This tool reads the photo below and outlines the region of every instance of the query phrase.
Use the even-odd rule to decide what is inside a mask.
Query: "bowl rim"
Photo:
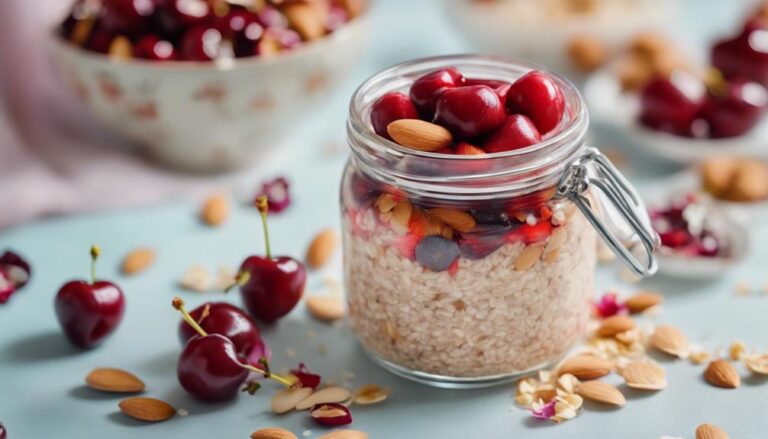
[[[371,9],[373,1],[369,0],[367,6],[364,11],[337,30],[316,41],[298,47],[283,54],[269,57],[254,56],[206,61],[157,61],[140,58],[113,58],[106,54],[89,50],[77,45],[62,37],[59,32],[60,20],[49,29],[49,34],[56,49],[63,50],[94,61],[116,66],[148,69],[160,71],[231,71],[243,67],[264,66],[275,65],[287,61],[293,60],[353,38],[368,24]]]

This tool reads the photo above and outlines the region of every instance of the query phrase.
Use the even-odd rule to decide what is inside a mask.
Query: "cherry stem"
[[[271,379],[280,383],[287,387],[291,387],[296,384],[296,380],[292,380],[291,378],[285,377],[260,369],[249,364],[244,364],[240,363],[241,367],[258,374],[266,378]]]
[[[224,289],[224,293],[228,293],[232,289],[237,286],[240,287],[248,283],[251,277],[250,272],[246,271],[240,271],[235,277],[235,281],[229,285]]]
[[[271,261],[271,254],[269,237],[267,217],[268,213],[268,200],[267,196],[263,195],[256,198],[256,206],[259,211],[262,221],[263,230],[265,242],[266,252],[266,258]]]
[[[191,326],[200,336],[207,336],[208,334],[200,325],[186,310],[184,301],[178,297],[174,297],[172,302],[172,306],[181,314],[185,322]]]
[[[96,262],[101,252],[101,249],[99,245],[93,244],[90,249],[91,261],[91,283],[94,284],[96,283]]]

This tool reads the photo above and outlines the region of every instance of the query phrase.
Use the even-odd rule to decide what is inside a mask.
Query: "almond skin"
[[[695,434],[696,434],[696,439],[729,439],[729,435],[725,431],[718,427],[712,424],[702,424],[697,427]]]
[[[350,430],[336,430],[323,435],[316,439],[368,439],[368,434],[360,431]]]
[[[176,409],[169,404],[159,399],[144,397],[134,397],[120,401],[119,406],[120,410],[127,415],[135,419],[148,422],[157,422],[164,421],[173,417],[176,413]]]
[[[618,334],[633,329],[635,326],[635,321],[630,317],[626,316],[616,315],[604,319],[597,331],[597,336],[605,338],[613,337]]]
[[[631,314],[640,313],[654,306],[661,304],[663,300],[662,295],[652,292],[639,292],[625,300],[625,304],[630,312]]]
[[[309,296],[305,298],[305,303],[310,314],[317,319],[325,321],[333,321],[342,318],[345,313],[344,304],[341,298],[337,296]]]
[[[439,125],[417,119],[400,119],[389,124],[387,128],[387,132],[394,141],[400,145],[422,151],[435,151],[448,146],[452,143],[453,139],[451,133],[445,128]]]
[[[585,398],[598,402],[611,405],[619,406],[623,406],[626,404],[626,400],[623,394],[613,385],[600,381],[587,381],[579,384],[576,388],[576,393]]]
[[[446,208],[433,208],[428,211],[428,214],[440,220],[460,232],[465,233],[472,231],[476,225],[475,219],[467,213],[456,209]]]
[[[668,325],[658,325],[655,329],[650,341],[652,346],[663,352],[680,358],[684,358],[688,356],[690,348],[689,341],[682,331],[675,327]]]
[[[251,434],[251,439],[297,439],[296,435],[289,431],[281,428],[268,428],[255,431]]]
[[[155,259],[155,251],[150,248],[137,248],[126,255],[122,264],[122,272],[127,275],[134,275],[146,269],[151,266]]]
[[[230,215],[230,205],[229,198],[224,194],[215,194],[206,199],[203,205],[200,215],[203,222],[210,226],[218,226],[224,223]]]
[[[734,389],[739,387],[741,383],[741,380],[738,372],[732,364],[722,359],[718,359],[711,362],[704,372],[704,377],[707,382],[714,386],[723,388]]]
[[[596,379],[609,374],[613,369],[613,364],[610,362],[601,358],[589,355],[576,355],[564,361],[560,366],[558,371],[558,375],[570,374],[581,380],[589,380]]]
[[[324,229],[313,238],[308,248],[306,257],[307,265],[313,269],[319,269],[328,263],[338,246],[339,238],[335,230],[331,229]]]
[[[312,389],[307,387],[284,389],[276,392],[271,401],[271,408],[274,413],[281,414],[289,412],[295,409],[297,404],[308,397],[313,393]]]
[[[87,385],[93,389],[107,392],[122,393],[136,393],[144,390],[145,384],[136,376],[124,370],[113,368],[98,368],[90,372],[85,379]]]

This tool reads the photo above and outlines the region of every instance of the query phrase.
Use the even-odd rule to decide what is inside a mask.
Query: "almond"
[[[352,430],[337,430],[324,434],[316,439],[368,439],[368,435],[364,432]]]
[[[77,21],[70,35],[70,40],[74,43],[79,46],[85,45],[89,38],[92,32],[94,25],[95,21],[93,17],[86,17]]]
[[[93,389],[107,392],[124,393],[134,393],[143,391],[146,385],[136,376],[124,370],[113,368],[99,368],[93,370],[86,376],[85,381],[88,386]]]
[[[228,196],[224,194],[215,194],[206,199],[201,210],[201,218],[208,226],[218,226],[225,222],[229,215],[230,211],[230,204]]]
[[[460,232],[465,233],[472,231],[476,225],[475,219],[467,213],[456,209],[446,208],[436,208],[428,210],[428,214],[440,220]]]
[[[711,362],[705,370],[704,375],[705,380],[712,385],[717,387],[733,389],[740,387],[741,380],[736,368],[730,363],[722,359],[718,359]]]
[[[334,403],[341,403],[350,399],[352,395],[349,390],[341,387],[327,387],[317,391],[298,403],[296,406],[296,410],[306,410],[317,404]]]
[[[600,381],[588,381],[578,384],[576,388],[576,393],[583,397],[594,401],[617,406],[623,406],[626,404],[626,400],[623,394],[613,385]]]
[[[387,131],[394,141],[400,145],[423,151],[435,151],[450,145],[453,139],[451,133],[445,128],[439,125],[417,119],[400,119],[388,124]]]
[[[109,47],[108,52],[109,56],[114,58],[123,59],[128,59],[132,58],[133,54],[133,49],[132,45],[130,41],[127,37],[123,36],[116,36],[112,41]]]
[[[322,267],[327,264],[333,255],[337,248],[339,239],[336,231],[332,229],[324,229],[314,237],[309,246],[307,251],[306,260],[309,267],[313,269],[317,269]]]
[[[619,315],[615,315],[604,319],[597,331],[597,335],[600,337],[607,338],[613,337],[620,333],[633,329],[635,326],[635,322],[631,317]]]
[[[514,270],[520,272],[525,271],[535,265],[541,257],[544,250],[544,246],[543,242],[538,244],[532,244],[527,246],[520,252],[515,261]]]
[[[301,387],[299,388],[289,388],[278,391],[273,397],[271,401],[271,408],[274,413],[281,414],[289,412],[295,409],[297,404],[308,397],[314,392],[310,387]]]
[[[375,384],[368,384],[357,389],[354,394],[354,403],[361,405],[365,405],[377,403],[385,400],[389,394],[389,390],[381,388],[381,387]]]
[[[149,267],[155,261],[155,251],[150,248],[138,248],[128,253],[124,259],[122,265],[122,272],[127,275],[131,275],[139,273]]]
[[[363,13],[366,7],[367,0],[340,0],[339,4],[340,3],[349,16],[353,18]]]
[[[712,424],[700,424],[696,429],[696,439],[729,439],[729,435],[723,430],[716,426]]]
[[[138,420],[150,422],[157,422],[169,419],[176,414],[176,409],[169,404],[159,399],[144,397],[134,397],[120,401],[119,407],[122,412],[131,417]]]
[[[590,355],[581,354],[569,358],[562,363],[558,370],[558,375],[570,374],[581,380],[592,380],[609,374],[613,369],[613,365],[610,361]]]
[[[630,313],[640,313],[654,306],[661,304],[664,298],[660,294],[653,292],[638,292],[624,301]]]
[[[390,224],[395,231],[400,234],[406,234],[409,230],[410,221],[413,210],[413,205],[407,200],[400,200],[391,211]]]
[[[255,431],[251,434],[251,439],[297,439],[296,435],[289,431],[281,428],[268,428]]]
[[[595,70],[605,63],[609,55],[608,50],[600,39],[587,35],[577,35],[570,40],[567,47],[567,53],[572,65],[583,72],[587,73]]]
[[[331,321],[339,319],[343,317],[345,312],[343,300],[337,296],[309,296],[304,300],[308,310],[312,316],[320,320],[327,321]]]
[[[686,358],[690,352],[690,347],[688,339],[678,328],[668,325],[660,325],[655,328],[650,341],[652,346],[665,353],[682,358]]]
[[[294,2],[286,5],[283,11],[290,24],[301,36],[304,41],[311,41],[320,38],[325,34],[325,18],[322,10],[308,3]]]
[[[662,367],[652,363],[642,362],[631,362],[624,367],[621,371],[621,375],[623,376],[628,387],[646,390],[660,390],[666,387],[667,383],[666,378],[666,372]]]

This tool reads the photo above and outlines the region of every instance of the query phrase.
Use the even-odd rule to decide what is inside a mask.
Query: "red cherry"
[[[550,221],[539,221],[533,225],[526,223],[521,224],[518,228],[512,231],[508,236],[508,240],[513,242],[521,239],[526,244],[531,244],[543,241],[552,234],[553,227]]]
[[[92,282],[75,280],[64,284],[58,292],[55,301],[55,311],[60,324],[65,334],[74,345],[83,348],[91,347],[99,344],[116,329],[123,317],[125,304],[123,293],[115,284],[107,281],[95,281],[95,262],[100,252],[98,246],[93,246],[91,250],[92,258]]]
[[[711,136],[717,138],[735,137],[745,134],[758,124],[768,103],[768,93],[763,86],[755,82],[737,80],[725,85],[726,90],[722,96],[715,95],[708,100],[703,111],[703,117],[708,123]]]
[[[685,247],[693,241],[693,237],[687,230],[683,229],[673,229],[659,234],[662,245],[667,247],[674,248],[678,248]]]
[[[267,226],[267,196],[262,196],[257,199],[257,206],[261,215],[263,224],[266,248],[266,256],[251,256],[245,259],[241,265],[238,277],[238,283],[243,301],[248,312],[255,318],[268,323],[274,322],[292,310],[301,298],[306,281],[306,269],[302,263],[290,257],[284,256],[275,257],[271,256]]]
[[[453,88],[445,90],[439,97],[437,101],[435,119],[436,123],[442,125],[459,137],[470,138],[484,135],[496,129],[504,122],[505,114],[504,108],[497,94],[490,87],[483,85],[476,85]]]
[[[761,19],[752,19],[747,22],[741,34],[732,39],[724,40],[717,43],[712,47],[711,60],[713,66],[722,72],[725,77],[731,79],[737,79],[742,78],[752,80],[768,87],[768,42],[765,36],[768,32],[768,22]]]
[[[183,60],[200,61],[208,61],[218,58],[221,49],[222,37],[220,32],[216,29],[207,25],[195,26],[186,31],[181,40],[181,56]]]
[[[649,127],[657,130],[680,135],[692,135],[692,124],[698,116],[704,102],[705,92],[703,85],[699,80],[684,72],[676,71],[668,78],[658,77],[650,81],[642,90],[640,96],[640,122]]]
[[[534,123],[538,131],[543,135],[547,134],[559,124],[563,117],[565,106],[565,99],[562,91],[552,78],[543,72],[531,71],[514,82],[508,90],[506,103],[509,112],[513,114],[518,113],[528,116]]]
[[[402,119],[418,119],[419,115],[415,106],[409,97],[399,92],[391,92],[380,96],[373,105],[371,111],[371,121],[375,132],[380,136],[391,139],[387,131],[387,127],[391,122]]]
[[[180,32],[189,27],[206,23],[212,15],[212,12],[209,3],[205,0],[165,0],[159,15],[159,22],[166,33],[173,34]]]
[[[133,33],[140,32],[149,22],[146,20],[153,15],[155,11],[155,2],[152,0],[103,0],[103,14],[99,22],[101,27],[109,32],[120,33]]]
[[[491,87],[496,93],[499,97],[503,105],[505,105],[507,97],[511,84],[508,82],[500,80],[489,79],[475,78],[465,78],[465,85],[485,85]]]
[[[216,18],[215,25],[225,39],[233,39],[247,28],[251,24],[256,24],[263,32],[263,28],[260,23],[259,18],[257,14],[248,10],[236,8],[231,10],[225,16]]]
[[[222,335],[234,343],[237,354],[242,358],[247,357],[253,349],[262,343],[258,326],[244,311],[226,302],[218,302],[216,303],[206,303],[191,311],[190,314],[207,333]],[[183,320],[179,326],[179,338],[183,344],[198,333]]]
[[[527,116],[516,114],[506,117],[506,118],[501,126],[483,145],[486,152],[493,153],[508,151],[523,148],[537,143],[541,141],[541,136],[533,123]]]
[[[105,54],[108,53],[111,44],[115,36],[114,34],[106,31],[102,29],[96,29],[89,38],[86,47],[90,50],[96,52]]]
[[[459,71],[452,67],[449,67],[426,74],[414,81],[410,89],[410,97],[421,113],[427,119],[432,119],[435,112],[437,99],[446,90],[464,85],[464,78]]]
[[[138,40],[134,47],[134,57],[158,61],[178,60],[178,56],[172,43],[166,40],[162,40],[158,36],[150,34],[145,36]]]
[[[242,31],[237,33],[234,38],[234,52],[236,57],[244,57],[256,55],[258,48],[258,46],[264,34],[264,28],[259,22],[249,22]]]
[[[469,143],[465,142],[460,142],[456,147],[455,153],[459,155],[486,155],[486,152],[482,149]]]

